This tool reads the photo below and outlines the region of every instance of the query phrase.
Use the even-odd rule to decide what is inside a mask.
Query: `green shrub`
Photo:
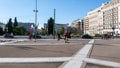
[[[99,34],[95,34],[95,37],[101,37],[101,35]]]

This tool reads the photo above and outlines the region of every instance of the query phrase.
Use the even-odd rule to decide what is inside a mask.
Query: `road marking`
[[[84,68],[86,64],[86,63],[82,61],[90,55],[90,52],[92,48],[94,42],[93,38],[92,40],[90,40],[88,44],[87,44],[81,49],[75,54],[77,55],[74,55],[72,59],[67,62],[64,63],[60,66],[57,68]]]
[[[71,59],[71,57],[35,57],[33,58],[0,58],[0,63],[31,63],[44,62],[63,62],[67,61]]]
[[[101,60],[89,58],[87,58],[83,60],[87,63],[89,63],[99,65],[111,67],[116,68],[120,68],[120,63],[109,61]]]

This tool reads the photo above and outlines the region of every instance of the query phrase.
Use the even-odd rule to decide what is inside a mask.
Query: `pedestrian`
[[[60,32],[57,32],[58,40],[59,41],[61,39]]]
[[[64,37],[66,37],[64,39],[66,44],[67,40],[67,31],[65,31],[64,33]]]
[[[29,34],[29,38],[31,41],[32,37],[32,34],[30,32]]]
[[[71,38],[71,32],[67,30],[67,32],[66,30],[64,34],[65,38],[65,43],[69,43],[68,40],[69,42],[69,38]]]
[[[70,40],[71,36],[71,31],[68,31],[68,37]]]

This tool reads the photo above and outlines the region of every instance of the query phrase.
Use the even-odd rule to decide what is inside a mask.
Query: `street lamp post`
[[[55,38],[55,21],[56,9],[54,9],[54,19],[53,30],[54,40]]]
[[[36,41],[36,36],[37,24],[37,12],[38,14],[37,5],[37,0],[34,1],[36,1],[35,4],[35,10],[33,10],[35,13],[35,25],[34,30],[35,32],[34,31],[35,39]]]

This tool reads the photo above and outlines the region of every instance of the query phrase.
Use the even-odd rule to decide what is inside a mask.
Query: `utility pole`
[[[55,19],[56,13],[56,9],[54,7],[54,19],[53,30],[54,40],[55,38]]]
[[[34,30],[35,40],[36,42],[36,37],[37,25],[37,12],[38,14],[37,5],[37,0],[35,0],[35,10],[33,10],[35,13],[35,25]]]

